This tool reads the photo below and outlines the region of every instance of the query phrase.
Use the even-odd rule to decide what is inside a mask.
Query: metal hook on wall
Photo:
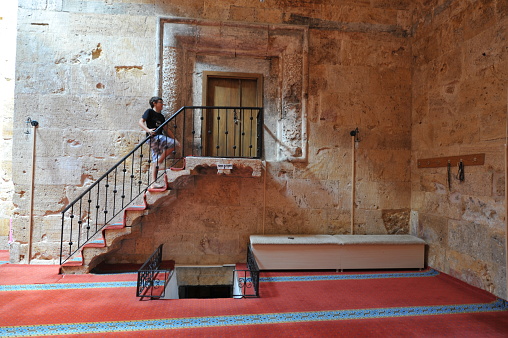
[[[465,180],[464,168],[464,164],[462,160],[462,158],[458,163],[457,165],[458,167],[457,179],[462,182]]]
[[[356,129],[351,131],[350,134],[350,135],[355,138],[354,139],[355,142],[359,142],[360,141],[359,138],[359,131],[358,126]]]
[[[451,167],[451,162],[452,161],[448,160],[447,165],[447,181],[449,190],[451,190],[452,184]]]
[[[33,120],[29,117],[28,117],[26,121],[26,128],[24,132],[24,134],[31,134],[30,127],[37,127],[39,123],[37,121]]]

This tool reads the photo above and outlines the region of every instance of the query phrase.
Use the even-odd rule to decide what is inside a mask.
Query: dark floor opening
[[[187,285],[183,286],[179,286],[179,299],[200,298],[232,298],[232,285],[206,285],[208,286],[200,285]]]

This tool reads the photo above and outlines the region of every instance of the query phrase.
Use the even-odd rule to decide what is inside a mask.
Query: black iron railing
[[[136,296],[142,299],[146,297],[153,299],[160,298],[164,298],[166,287],[173,274],[172,270],[161,269],[162,259],[162,252],[163,244],[161,244],[144,263],[138,272],[136,292]]]
[[[234,278],[236,279],[236,283],[238,287],[239,294],[234,293],[233,297],[240,298],[238,297],[247,298],[259,297],[259,287],[260,271],[258,267],[257,263],[251,249],[249,244],[247,251],[247,269],[244,270],[240,269],[234,269]]]
[[[142,141],[116,164],[82,193],[62,211],[60,258],[60,265],[75,259],[81,248],[99,237],[99,233],[107,226],[121,220],[121,213],[154,184],[152,170],[157,171],[156,180],[161,178],[169,167],[181,166],[185,157],[192,156],[262,158],[262,131],[263,119],[262,108],[250,107],[225,107],[193,106],[181,108],[167,119],[158,129],[169,127],[179,144],[170,156],[154,167],[150,150],[153,139],[148,137]]]

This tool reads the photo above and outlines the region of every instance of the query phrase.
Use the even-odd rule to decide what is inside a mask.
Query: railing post
[[[65,214],[66,213],[62,212],[62,220],[61,229],[61,233],[60,240],[61,238],[60,249],[60,265],[64,264],[63,263],[63,253],[64,235],[64,230],[65,218]]]
[[[264,123],[263,118],[264,114],[263,113],[263,108],[259,108],[257,116],[257,157],[260,158],[262,157],[263,139],[263,127]]]

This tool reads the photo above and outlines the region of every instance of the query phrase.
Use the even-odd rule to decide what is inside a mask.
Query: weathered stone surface
[[[505,171],[504,148],[506,133],[507,95],[506,89],[508,68],[506,42],[507,23],[499,13],[499,2],[493,1],[470,3],[451,1],[442,4],[421,2],[415,5],[413,17],[418,19],[414,30],[413,53],[415,61],[413,79],[413,120],[412,137],[413,159],[480,153],[485,153],[486,160],[483,166],[465,166],[465,179],[462,183],[456,179],[457,167],[451,168],[451,185],[448,181],[447,168],[419,169],[412,167],[412,210],[419,211],[419,231],[429,243],[429,263],[471,284],[505,297],[506,273],[506,261],[503,247],[506,233],[506,206],[504,198],[504,174],[500,173]]]
[[[346,150],[340,148],[328,147],[324,146],[318,148],[310,147],[309,152],[309,157],[313,163],[301,169],[297,169],[297,175],[305,179],[335,180],[339,182],[339,186],[342,182],[350,180],[349,175],[345,174],[345,170],[351,167],[351,154]]]
[[[179,285],[232,285],[233,281],[232,282],[234,267],[193,267],[177,266],[176,269],[177,276]]]
[[[351,214],[348,212],[343,210],[339,210],[327,210],[327,228],[325,229],[327,234],[350,234],[351,222]]]
[[[304,211],[300,210],[296,208],[285,208],[283,209],[272,206],[266,208],[266,215],[265,222],[262,229],[264,234],[300,234],[303,224],[303,217]]]
[[[505,261],[505,256],[503,248],[505,240],[503,238],[500,232],[495,232],[476,223],[459,221],[454,221],[450,223],[449,232],[449,246],[453,250],[470,256],[475,259],[482,261],[490,261],[494,263],[501,264]]]
[[[0,236],[5,237],[5,238],[8,237],[10,228],[10,220],[8,219],[0,219]]]
[[[387,234],[392,234],[396,235],[403,234],[409,234],[409,209],[403,209],[399,210],[383,210],[382,218],[383,218],[385,229],[386,227]]]
[[[277,149],[265,148],[265,158],[269,160],[282,159],[301,161],[307,158],[306,108],[304,99],[307,95],[306,89],[307,45],[308,40],[306,30],[301,27],[274,26],[263,24],[241,24],[233,22],[220,24],[204,20],[168,19],[164,21],[163,36],[175,36],[175,39],[163,39],[164,54],[162,68],[162,95],[168,102],[169,106],[175,109],[186,104],[186,100],[182,100],[182,90],[176,90],[185,86],[185,82],[197,84],[202,88],[201,74],[196,71],[196,60],[199,55],[209,56],[216,55],[223,57],[215,59],[221,72],[234,72],[235,68],[229,58],[243,57],[254,62],[261,58],[277,58],[283,61],[277,63],[280,67],[270,69],[278,79],[277,88],[267,88],[267,91],[276,91],[279,102],[271,100],[266,103],[267,108],[279,106],[279,109],[265,109],[267,130],[263,139],[270,140],[276,137]],[[248,64],[243,66],[243,72],[255,72]],[[170,47],[174,49],[171,53],[167,51]],[[174,48],[175,40],[180,43]],[[264,98],[272,98],[271,94]],[[188,74],[185,78],[181,74]]]
[[[160,240],[166,242],[164,256],[186,264],[217,264],[243,261],[250,233],[350,233],[352,183],[356,187],[354,233],[389,233],[405,227],[411,211],[411,231],[428,241],[428,265],[506,298],[502,239],[505,234],[504,148],[507,106],[508,52],[506,48],[508,6],[502,1],[390,1],[386,0],[304,1],[162,1],[141,0],[97,1],[22,1],[0,20],[0,29],[11,23],[10,44],[0,51],[1,56],[17,47],[17,54],[6,57],[11,64],[8,74],[2,73],[0,87],[12,93],[0,110],[2,123],[0,189],[0,249],[6,243],[5,222],[12,217],[14,242],[11,246],[11,262],[28,262],[28,215],[30,208],[31,138],[22,133],[28,116],[39,121],[36,164],[34,254],[37,262],[54,261],[59,211],[144,137],[136,124],[151,95],[162,95],[167,104],[164,113],[170,113],[184,105],[202,105],[202,73],[206,70],[263,74],[264,88],[264,165],[219,176],[210,164],[203,172],[215,171],[186,182],[173,181],[171,196],[156,206],[157,214],[136,213],[128,216],[140,230],[139,237],[126,239],[112,261],[144,261]],[[416,159],[485,152],[484,166],[466,167],[464,183],[453,180],[449,189],[446,168],[417,169]],[[351,131],[358,127],[361,141],[356,143],[356,175],[353,183]],[[18,15],[17,33],[12,29],[16,11]],[[472,229],[482,235],[472,239]]]
[[[366,210],[358,214],[356,218],[357,223],[353,234],[387,234],[384,223],[383,216],[383,212],[380,210]]]
[[[178,191],[178,198],[168,203],[164,202],[159,205],[156,210],[143,217],[141,221],[141,234],[136,240],[127,240],[128,244],[107,259],[111,261],[119,261],[148,256],[155,247],[162,243],[166,243],[169,256],[182,264],[221,264],[225,261],[232,262],[244,256],[249,234],[257,233],[262,219],[262,212],[259,194],[252,191],[261,191],[262,184],[258,179],[248,178],[229,177],[226,181],[215,174],[195,177],[194,184]],[[134,249],[136,256],[130,253]],[[136,242],[133,247],[132,241]]]
[[[13,144],[14,120],[15,80],[16,37],[16,28],[17,10],[15,2],[10,2],[2,5],[2,20],[0,20],[0,34],[2,38],[3,47],[0,51],[0,58],[2,61],[0,65],[0,175],[0,250],[4,250],[8,249],[10,224],[14,207],[12,200],[14,189],[14,183],[12,177],[13,168],[11,160],[13,155],[12,148]]]

